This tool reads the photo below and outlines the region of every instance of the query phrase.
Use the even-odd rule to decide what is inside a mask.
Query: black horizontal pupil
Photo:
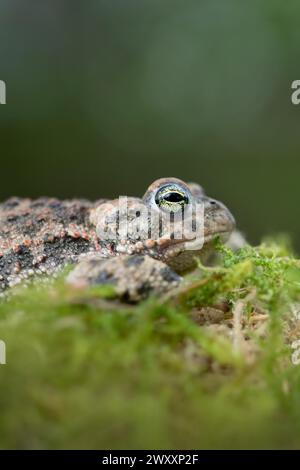
[[[183,194],[178,193],[174,192],[170,192],[164,196],[164,200],[168,202],[175,203],[182,203],[187,204],[188,202],[188,198]]]
[[[160,207],[164,207],[171,211],[173,204],[173,209],[175,212],[178,211],[179,207],[183,207],[189,203],[189,199],[185,192],[182,192],[173,188],[163,188],[156,193],[155,200],[156,204]]]
[[[181,202],[185,200],[185,198],[182,194],[175,192],[170,192],[164,196],[164,199],[169,202],[176,203]]]

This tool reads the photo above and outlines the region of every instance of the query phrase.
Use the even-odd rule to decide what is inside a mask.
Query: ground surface
[[[247,248],[235,255],[220,246],[220,266],[212,269],[201,268],[192,277],[188,286],[167,299],[151,299],[137,306],[122,306],[113,300],[113,291],[109,288],[77,294],[65,288],[61,279],[55,280],[53,284],[37,285],[19,291],[0,305],[0,338],[6,342],[7,364],[0,366],[0,448],[11,448],[249,448],[300,448],[300,365],[293,365],[291,358],[293,341],[300,338],[297,310],[300,297],[300,264],[281,243],[268,243],[254,249]]]

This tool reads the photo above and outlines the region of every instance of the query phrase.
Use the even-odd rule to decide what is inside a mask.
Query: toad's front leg
[[[81,261],[67,277],[67,283],[75,287],[83,287],[99,285],[113,285],[117,296],[123,301],[133,303],[146,298],[151,295],[160,295],[178,286],[182,278],[163,262],[154,259],[146,255],[135,254],[137,255],[120,256],[108,259],[105,259],[94,256],[89,257]]]

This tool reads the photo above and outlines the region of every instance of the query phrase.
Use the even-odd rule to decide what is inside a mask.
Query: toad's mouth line
[[[173,251],[177,253],[187,250],[194,251],[198,251],[211,242],[217,237],[220,236],[222,242],[226,242],[233,230],[228,230],[224,229],[213,233],[204,235],[199,237],[199,236],[192,239],[183,239],[185,240],[180,239],[176,240],[177,239],[165,239],[161,246],[161,250],[165,253],[171,252]]]

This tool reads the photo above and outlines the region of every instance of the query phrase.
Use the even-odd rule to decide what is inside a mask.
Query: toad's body
[[[0,292],[35,275],[47,274],[51,275],[66,265],[72,263],[78,264],[68,277],[68,282],[76,286],[84,286],[90,284],[112,283],[121,297],[135,301],[153,292],[160,293],[177,284],[181,280],[178,274],[193,268],[195,255],[205,251],[210,247],[212,239],[221,234],[229,235],[234,230],[234,220],[227,208],[222,204],[206,196],[199,185],[186,183],[174,178],[165,178],[156,181],[148,189],[143,198],[128,198],[126,202],[126,232],[122,232],[120,223],[122,212],[119,200],[100,200],[93,203],[83,200],[60,201],[56,199],[42,198],[36,200],[13,198],[8,200],[0,205]],[[201,230],[194,220],[195,214],[191,209],[196,203],[203,208]],[[148,220],[154,214],[154,231],[140,224],[141,214]],[[182,227],[182,213],[186,219],[191,222],[189,231],[181,235],[178,227]]]

